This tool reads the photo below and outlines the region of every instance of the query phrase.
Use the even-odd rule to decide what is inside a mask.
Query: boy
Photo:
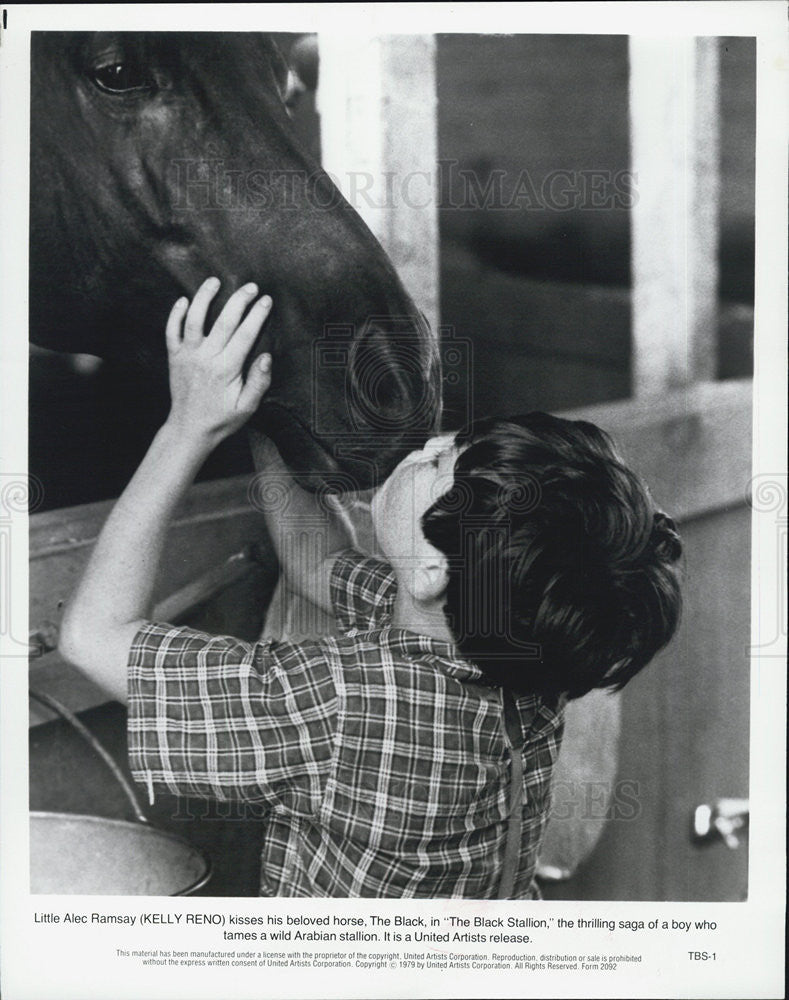
[[[372,513],[383,562],[342,551],[343,537],[332,524],[329,555],[308,544],[291,556],[275,510],[267,511],[267,522],[291,586],[336,615],[342,636],[312,642],[255,644],[146,621],[157,563],[169,517],[211,449],[252,415],[270,384],[270,357],[257,359],[243,380],[242,368],[272,304],[250,284],[232,295],[208,336],[203,335],[206,313],[220,283],[210,278],[192,300],[176,302],[166,328],[173,408],[103,530],[62,624],[61,651],[124,702],[128,683],[130,760],[136,780],[180,794],[246,801],[268,809],[260,880],[263,895],[403,897],[535,898],[533,875],[550,801],[550,778],[561,744],[563,703],[596,687],[622,688],[671,637],[678,621],[680,543],[672,522],[655,510],[643,486],[618,460],[605,436],[591,425],[540,415],[480,422],[463,433],[435,437],[399,465],[375,496]],[[294,484],[271,444],[262,445],[266,471],[283,489],[289,529],[313,525],[321,505]]]

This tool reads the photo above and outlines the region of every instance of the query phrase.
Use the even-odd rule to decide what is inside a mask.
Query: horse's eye
[[[141,66],[133,61],[122,62],[118,61],[95,68],[91,71],[91,78],[97,87],[106,92],[116,94],[147,90],[153,88],[154,82]]]

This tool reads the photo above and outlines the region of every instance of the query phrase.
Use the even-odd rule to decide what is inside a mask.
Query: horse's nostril
[[[385,330],[380,324],[370,324],[352,346],[348,369],[348,388],[351,413],[360,429],[367,428],[385,433],[400,433],[429,425],[435,412],[436,402],[434,388],[425,376],[424,342],[411,323],[401,322],[399,331]]]

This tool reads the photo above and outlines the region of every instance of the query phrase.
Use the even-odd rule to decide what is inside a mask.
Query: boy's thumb
[[[261,354],[250,367],[242,394],[242,402],[246,404],[255,405],[271,385],[271,354]]]

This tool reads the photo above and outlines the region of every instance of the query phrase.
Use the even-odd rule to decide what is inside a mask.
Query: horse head
[[[298,145],[283,99],[288,69],[272,38],[254,33],[38,33],[32,35],[30,321],[32,342],[59,351],[90,353],[148,371],[152,393],[166,391],[165,318],[175,298],[193,294],[204,277],[215,273],[223,282],[215,309],[241,284],[253,280],[274,299],[274,310],[251,356],[268,349],[274,357],[274,382],[251,424],[274,439],[288,464],[311,486],[328,478],[347,488],[367,488],[384,478],[404,453],[423,442],[436,426],[439,407],[439,377],[435,342],[379,244],[322,170]]]

